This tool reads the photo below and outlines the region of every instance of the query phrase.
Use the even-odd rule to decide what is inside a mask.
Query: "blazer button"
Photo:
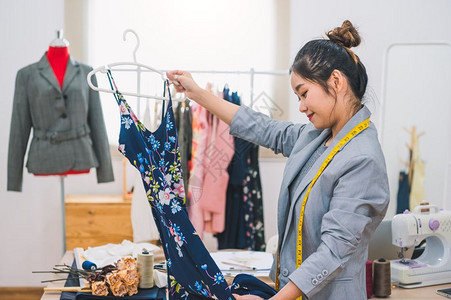
[[[63,115],[62,113],[60,117],[64,119],[67,118],[67,114],[65,113],[63,113]]]
[[[290,274],[289,273],[287,269],[283,269],[282,271],[282,275],[286,277]]]
[[[322,274],[318,274],[317,277],[318,280],[321,281],[322,281],[324,277],[323,276]]]
[[[323,269],[321,274],[324,276],[327,276],[329,274],[327,270],[324,269],[324,271]]]
[[[318,280],[314,278],[313,278],[311,282],[312,284],[316,286],[318,284]]]
[[[65,100],[69,97],[67,95],[63,95],[63,97]]]

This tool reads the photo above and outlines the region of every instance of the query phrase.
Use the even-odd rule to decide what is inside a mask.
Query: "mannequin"
[[[58,35],[57,39],[53,40],[49,46],[46,56],[62,91],[63,88],[64,76],[65,76],[67,64],[70,56],[69,53],[69,42],[62,37],[62,31],[58,31]],[[54,174],[33,174],[39,176],[49,176],[58,175],[62,176],[76,174],[85,174],[90,172],[90,168],[86,170],[70,170],[66,172],[62,173]]]
[[[92,168],[96,168],[97,183],[113,182],[114,178],[109,144],[99,94],[88,86],[86,77],[93,68],[69,56],[69,44],[62,36],[62,30],[59,30],[57,38],[51,42],[47,52],[36,62],[23,67],[17,72],[11,120],[8,155],[8,176],[7,191],[22,191],[24,165],[33,175],[57,175],[63,179],[65,175],[72,174],[88,173]]]

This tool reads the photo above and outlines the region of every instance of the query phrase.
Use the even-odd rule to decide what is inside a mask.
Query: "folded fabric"
[[[156,270],[154,270],[153,273],[153,277],[155,286],[162,288],[167,287],[168,283],[167,278],[167,274],[164,273]]]
[[[249,294],[258,296],[264,299],[269,299],[277,293],[276,290],[271,287],[267,284],[253,276],[246,274],[240,274],[235,277],[231,286],[230,286],[232,294],[245,295]]]
[[[147,249],[149,251],[155,251],[159,250],[159,247],[153,244],[147,243],[135,243],[125,240],[120,244],[109,244],[96,247],[90,247],[83,252],[83,256],[88,260],[95,263],[99,269],[107,265],[112,264],[121,258],[129,256],[136,258],[138,254],[142,252],[143,249]]]

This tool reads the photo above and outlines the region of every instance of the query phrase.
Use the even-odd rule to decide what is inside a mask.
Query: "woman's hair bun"
[[[333,42],[337,44],[348,48],[355,47],[359,45],[361,41],[360,35],[358,33],[356,29],[353,25],[349,20],[345,20],[341,27],[337,27],[330,31],[326,33],[327,37]]]

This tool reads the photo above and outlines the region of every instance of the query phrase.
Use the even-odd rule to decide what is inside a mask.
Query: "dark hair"
[[[342,25],[326,33],[328,39],[313,40],[304,45],[300,51],[298,52],[290,69],[290,73],[294,72],[307,80],[317,83],[323,87],[325,91],[329,94],[329,88],[327,85],[327,81],[334,70],[339,70],[345,75],[354,94],[361,101],[366,89],[368,79],[365,67],[356,54],[349,48],[359,46],[361,39],[357,31],[350,21],[345,20]]]

